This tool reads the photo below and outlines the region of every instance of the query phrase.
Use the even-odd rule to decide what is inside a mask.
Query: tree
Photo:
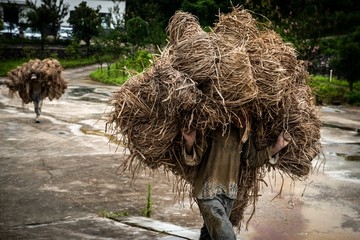
[[[126,23],[130,20],[134,18],[139,17],[148,24],[148,33],[147,37],[146,42],[158,46],[162,46],[166,44],[166,34],[165,30],[167,26],[168,21],[173,14],[180,8],[182,0],[149,0],[147,1],[139,0],[126,1],[126,10],[125,19]]]
[[[200,24],[204,27],[212,27],[213,24],[218,10],[214,0],[200,0],[202,1],[194,0],[184,0],[180,8],[184,11],[189,12],[193,14],[199,18]]]
[[[145,46],[146,44],[146,39],[148,35],[149,27],[148,28],[148,23],[139,17],[136,17],[131,19],[126,22],[126,28],[127,38],[129,43],[133,44],[134,48],[135,49],[140,46]]]
[[[350,90],[351,92],[353,89],[353,84],[358,81],[360,81],[360,63],[359,59],[360,53],[360,26],[354,32],[346,36],[339,41],[339,44],[337,54],[332,63],[337,73],[348,81]]]
[[[94,43],[91,48],[95,50],[95,56],[102,70],[102,64],[106,61],[108,72],[110,74],[110,66],[115,62],[115,72],[116,74],[122,70],[118,70],[117,61],[121,55],[125,55],[128,49],[124,43],[126,42],[126,35],[124,23],[124,19],[120,10],[119,2],[114,1],[114,6],[109,9],[109,14],[105,20],[107,24],[106,28],[101,27],[99,36],[94,39]]]
[[[170,18],[174,15],[175,11],[180,10],[187,11],[199,17],[200,22],[203,27],[212,25],[215,21],[219,12],[227,12],[231,11],[231,6],[239,5],[244,1],[238,0],[229,1],[219,0],[150,0],[146,1],[140,0],[132,0],[126,2],[126,11],[125,18],[126,22],[136,17],[139,17],[148,23],[148,36],[146,41],[150,44],[161,46],[166,44],[166,34],[165,30],[168,24]]]
[[[73,32],[75,37],[79,40],[84,40],[89,51],[90,39],[99,35],[99,31],[102,21],[101,17],[99,13],[102,6],[99,6],[95,9],[88,7],[85,1],[84,1],[75,7],[74,13],[70,15],[68,22],[73,26]]]
[[[50,24],[49,34],[57,37],[57,34],[63,21],[62,19],[68,14],[69,6],[69,4],[64,2],[63,0],[59,0],[57,5],[57,0],[43,0],[43,4],[45,8],[49,11],[50,19],[49,18]]]
[[[26,0],[26,6],[30,9],[26,16],[28,24],[31,28],[36,29],[40,31],[42,36],[42,43],[47,35],[52,35],[56,37],[58,32],[59,28],[63,21],[62,20],[68,13],[69,8],[69,4],[64,2],[63,0],[42,0],[41,6],[37,6],[37,3],[30,0]]]

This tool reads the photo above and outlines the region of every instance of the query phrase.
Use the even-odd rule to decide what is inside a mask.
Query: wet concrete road
[[[7,95],[7,89],[1,86],[0,103],[0,169],[0,239],[172,239],[161,233],[151,232],[99,216],[111,212],[119,215],[141,216],[146,203],[147,187],[149,183],[152,187],[153,219],[172,223],[197,231],[203,223],[196,207],[191,210],[188,200],[182,206],[174,202],[171,180],[161,173],[151,176],[143,173],[133,185],[129,185],[131,176],[125,173],[121,174],[118,168],[124,158],[123,148],[108,142],[108,136],[104,133],[106,114],[110,110],[109,101],[112,93],[117,87],[104,85],[91,81],[87,76],[95,67],[75,69],[65,71],[64,76],[69,82],[68,90],[60,100],[44,101],[41,124],[34,123],[35,115],[31,104],[22,106],[20,98],[11,99]],[[281,176],[275,173],[270,173],[267,179],[268,185],[262,188],[255,215],[250,223],[248,232],[243,229],[238,235],[239,239],[299,240],[304,239],[360,239],[360,171],[359,150],[360,108],[337,108],[323,107],[321,111],[321,118],[326,124],[321,131],[324,148],[324,156],[327,160],[326,165],[320,165],[320,169],[304,181],[291,182],[286,176],[282,194],[274,199],[281,187]]]
[[[135,184],[130,185],[132,175],[122,174],[118,169],[124,158],[123,148],[111,143],[105,133],[106,113],[110,110],[109,101],[112,93],[117,87],[104,85],[92,81],[87,77],[94,67],[65,71],[64,76],[69,82],[68,91],[58,100],[44,101],[40,123],[35,123],[35,115],[32,104],[23,106],[19,98],[12,99],[7,95],[8,91],[3,85],[0,89],[0,197],[0,239],[183,239],[159,232],[147,230],[143,228],[117,221],[106,219],[103,215],[122,216],[142,216],[146,203],[148,185],[152,185],[154,219],[171,222],[172,216],[181,218],[186,213],[194,214],[189,208],[184,209],[174,202],[168,178],[163,173],[153,177],[144,174],[139,176]],[[181,226],[182,219],[174,222]],[[124,222],[130,221],[125,218]]]

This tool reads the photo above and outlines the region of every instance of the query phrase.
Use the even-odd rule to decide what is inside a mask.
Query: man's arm
[[[290,143],[291,139],[288,135],[283,132],[277,137],[277,140],[275,144],[259,151],[258,152],[253,144],[252,139],[249,139],[248,142],[249,145],[247,150],[246,157],[250,162],[250,164],[254,167],[259,167],[271,161],[276,154]]]
[[[182,131],[182,135],[184,140],[183,149],[183,154],[182,152],[183,159],[186,165],[193,166],[195,166],[199,164],[201,160],[204,150],[204,145],[201,141],[200,145],[196,144],[196,130],[194,129],[187,129],[183,128]]]

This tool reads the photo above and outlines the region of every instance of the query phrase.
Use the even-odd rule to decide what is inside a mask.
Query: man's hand
[[[188,129],[184,128],[181,130],[182,134],[182,135],[185,141],[186,152],[189,153],[193,152],[192,151],[192,149],[196,139],[196,130],[194,129]]]
[[[271,156],[273,156],[278,152],[289,144],[291,140],[291,136],[286,132],[281,132],[277,139],[277,141],[273,147],[272,148],[271,152]]]

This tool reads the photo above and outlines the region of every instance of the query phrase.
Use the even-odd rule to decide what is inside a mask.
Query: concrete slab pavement
[[[176,213],[183,208],[176,207],[171,190],[171,184],[164,174],[154,177],[143,174],[131,185],[132,175],[117,171],[125,156],[122,147],[110,142],[105,132],[106,113],[109,109],[109,102],[114,86],[106,86],[91,81],[85,76],[92,68],[83,70],[77,68],[73,74],[66,72],[67,76],[73,76],[69,81],[69,88],[61,99],[52,101],[45,100],[40,124],[35,124],[32,104],[22,106],[20,98],[9,99],[5,85],[0,87],[0,204],[0,239],[143,239],[189,239],[184,233],[193,234],[193,229],[174,225],[171,229],[181,229],[182,234],[166,233],[166,229],[160,228],[163,221],[158,220],[151,226],[151,219],[146,220],[147,226],[136,226],[130,218],[142,216],[142,210],[146,205],[146,194],[148,183],[153,186],[153,198],[154,220],[165,217],[161,214]],[[129,216],[125,222],[101,217],[103,211],[112,212],[126,212]],[[188,210],[184,210],[189,214],[195,214]],[[163,222],[168,227],[172,223]]]
[[[150,218],[138,217],[128,217],[125,219],[117,219],[117,220],[99,217],[95,215],[89,216],[73,219],[69,218],[61,221],[51,222],[46,222],[39,224],[32,224],[12,227],[11,229],[0,229],[0,235],[1,239],[60,239],[118,239],[131,240],[136,239],[143,240],[154,239],[165,240],[198,239],[198,233],[179,226],[154,220]]]

